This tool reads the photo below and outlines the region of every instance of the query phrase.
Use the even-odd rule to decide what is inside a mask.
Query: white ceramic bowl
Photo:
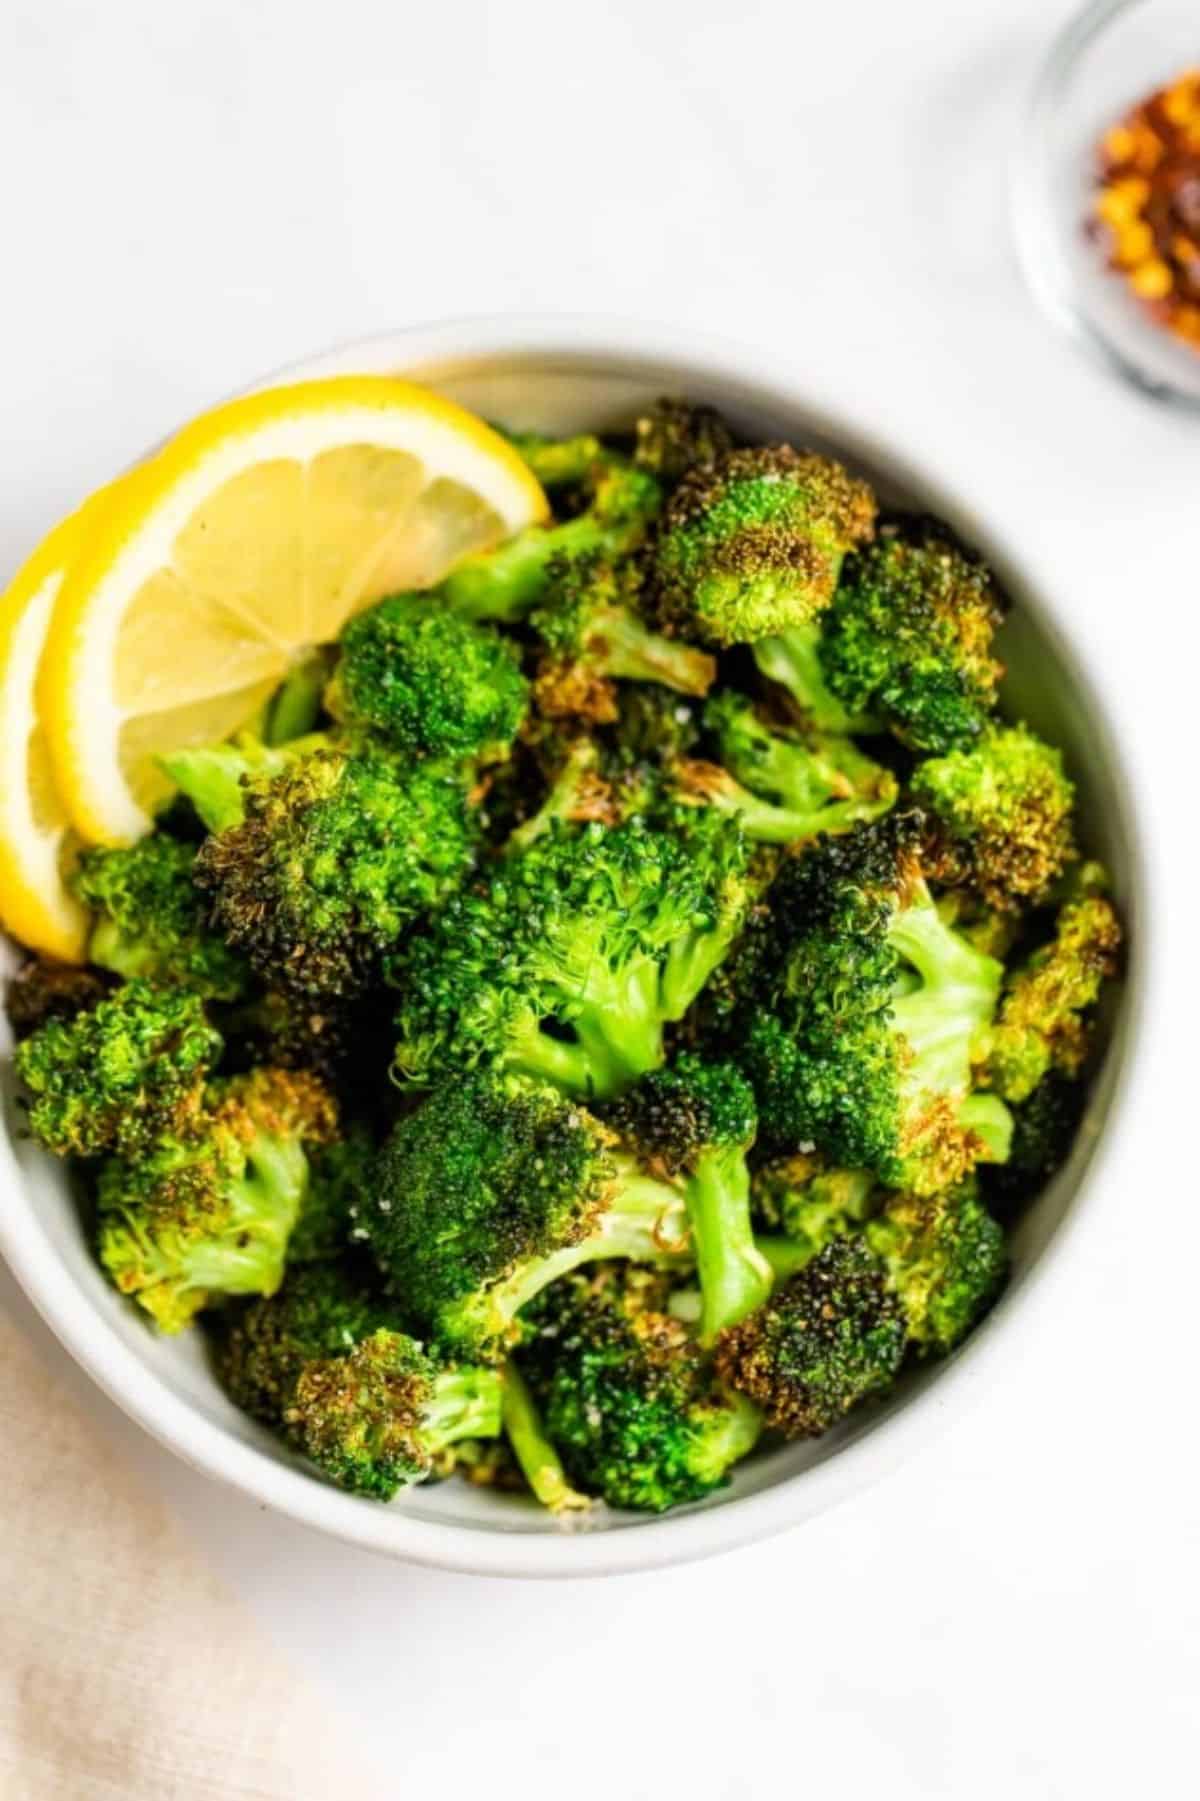
[[[274,375],[272,380],[359,370],[402,372],[429,382],[492,419],[550,432],[627,423],[638,406],[664,392],[713,403],[746,435],[832,449],[868,476],[884,493],[945,517],[990,560],[1018,605],[1004,633],[1009,706],[1065,747],[1080,787],[1081,822],[1088,848],[1107,861],[1133,934],[1129,979],[1114,1009],[1111,1041],[1073,1156],[1024,1220],[1015,1238],[1013,1282],[991,1316],[952,1359],[909,1376],[889,1400],[822,1438],[753,1458],[738,1470],[730,1486],[705,1502],[662,1518],[611,1514],[584,1531],[566,1531],[531,1504],[453,1481],[413,1491],[386,1507],[338,1492],[227,1403],[205,1366],[198,1335],[158,1339],[102,1279],[85,1246],[64,1169],[23,1140],[11,1097],[0,1155],[0,1246],[26,1291],[63,1343],[119,1406],[192,1465],[294,1518],[361,1546],[426,1564],[483,1573],[538,1576],[599,1574],[660,1565],[717,1552],[794,1525],[875,1478],[961,1403],[977,1400],[985,1374],[1019,1351],[1022,1306],[1032,1282],[1062,1256],[1130,1060],[1141,966],[1137,930],[1140,857],[1120,754],[1077,650],[1067,643],[1037,582],[940,478],[908,465],[903,454],[842,406],[814,399],[813,382],[781,374],[777,361],[669,331],[609,321],[495,320],[422,327],[342,348]]]

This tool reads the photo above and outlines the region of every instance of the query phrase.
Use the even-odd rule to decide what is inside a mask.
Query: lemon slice
[[[348,616],[389,592],[431,586],[465,556],[490,548],[547,513],[543,492],[511,445],[475,417],[431,392],[397,378],[350,375],[253,393],[200,417],[122,484],[120,499],[72,567],[56,602],[44,664],[43,707],[56,777],[74,827],[86,841],[129,842],[143,833],[170,787],[156,760],[163,753],[225,737],[252,717],[299,654],[335,637]]]
[[[66,962],[83,958],[88,916],[67,889],[63,877],[68,845],[68,816],[57,790],[48,746],[36,705],[36,680],[55,602],[68,566],[114,491],[103,489],[51,531],[18,572],[0,600],[0,824],[0,924],[30,947]]]

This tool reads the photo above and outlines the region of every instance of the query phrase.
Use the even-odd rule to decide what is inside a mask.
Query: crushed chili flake
[[[1131,290],[1158,323],[1200,351],[1200,69],[1190,69],[1140,103],[1106,132],[1098,147],[1097,189],[1092,208],[1091,229],[1104,245],[1111,268],[1121,274]]]

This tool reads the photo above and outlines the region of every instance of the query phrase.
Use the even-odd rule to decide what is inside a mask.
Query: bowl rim
[[[611,1530],[531,1533],[440,1522],[363,1502],[231,1435],[145,1365],[99,1312],[88,1308],[39,1221],[6,1137],[0,1148],[0,1252],[51,1331],[118,1407],[191,1467],[309,1527],[361,1548],[417,1564],[479,1575],[546,1577],[605,1575],[662,1567],[734,1549],[799,1524],[881,1477],[931,1437],[984,1379],[996,1379],[1014,1305],[1044,1294],[1095,1188],[1101,1152],[1109,1156],[1130,1113],[1146,987],[1146,855],[1133,802],[1132,760],[1119,751],[1104,684],[1095,680],[1086,645],[1062,627],[1055,606],[974,497],[891,446],[886,418],[837,394],[839,384],[788,365],[786,357],[709,335],[626,318],[567,315],[492,315],[426,323],[351,340],[281,366],[250,387],[356,369],[393,369],[419,380],[502,360],[529,359],[545,370],[561,357],[564,370],[650,378],[670,369],[664,387],[708,378],[737,385],[750,403],[798,411],[826,439],[925,495],[946,518],[969,516],[971,536],[1020,589],[1038,623],[1067,663],[1091,712],[1131,852],[1131,908],[1140,923],[1127,970],[1125,1026],[1106,1116],[1066,1211],[1006,1305],[1004,1300],[930,1383],[821,1463],[757,1492],[702,1511],[677,1513]]]

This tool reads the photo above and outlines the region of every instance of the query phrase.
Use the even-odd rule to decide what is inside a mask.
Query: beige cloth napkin
[[[0,1798],[11,1801],[384,1801],[377,1779],[364,1771],[328,1708],[261,1639],[233,1596],[207,1571],[164,1507],[147,1496],[55,1382],[12,1322],[0,1313]]]

